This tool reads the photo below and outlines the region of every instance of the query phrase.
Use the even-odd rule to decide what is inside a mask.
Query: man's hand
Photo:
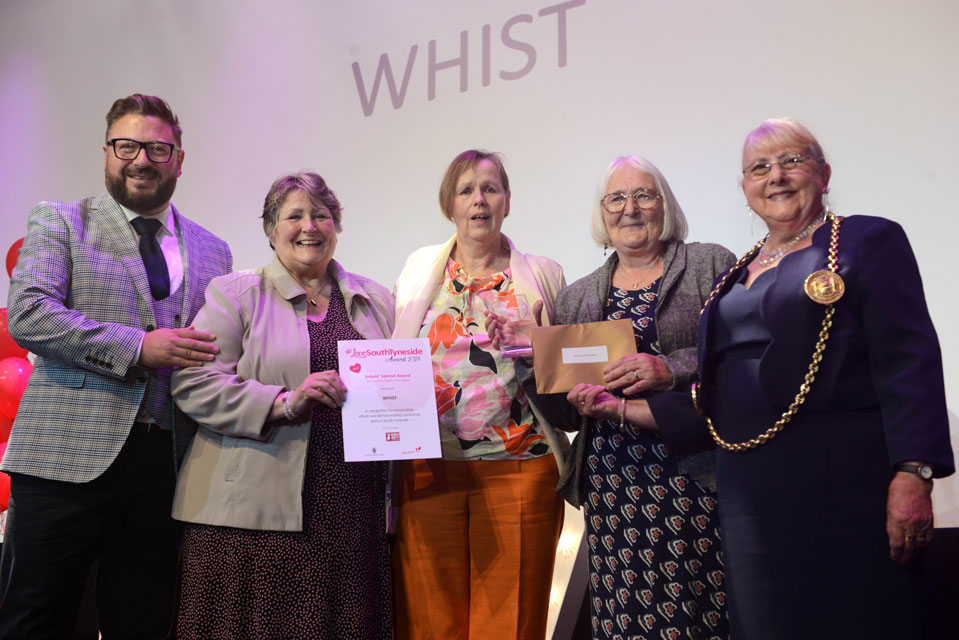
[[[152,368],[175,366],[181,367],[198,366],[213,360],[215,355],[219,351],[218,347],[210,343],[217,337],[213,334],[196,330],[192,326],[178,329],[158,329],[145,333],[138,364]]]

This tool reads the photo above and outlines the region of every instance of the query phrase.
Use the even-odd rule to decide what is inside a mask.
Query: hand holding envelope
[[[608,389],[623,389],[626,395],[634,395],[645,392],[667,390],[672,384],[672,374],[661,358],[645,353],[636,353],[631,324],[621,324],[611,329],[610,337],[614,338],[614,345],[608,345],[605,354],[606,360],[600,358],[602,366],[599,379],[579,380],[572,382],[591,382],[604,385]],[[563,364],[580,364],[597,352],[590,351],[586,343],[593,342],[595,346],[605,344],[605,338],[594,336],[597,332],[601,333],[611,328],[605,326],[611,322],[587,323],[597,326],[583,329],[588,325],[570,325],[581,328],[569,330],[553,327],[556,336],[541,342],[540,350],[553,349],[556,343],[559,349],[568,348],[576,349],[586,347],[586,351],[566,352],[571,361]],[[488,301],[485,326],[495,348],[514,351],[531,344],[529,322],[506,318],[506,314],[493,313],[492,302]],[[533,308],[537,327],[541,326],[542,301],[537,301]],[[596,367],[589,367],[589,375],[595,378]],[[570,390],[571,384],[565,389],[557,388],[557,392]],[[538,371],[549,365],[539,364]],[[629,323],[628,319],[612,322]],[[629,336],[625,334],[624,327],[629,328]],[[575,343],[587,336],[586,342]],[[619,344],[624,348],[621,354]],[[561,386],[569,384],[565,381]]]
[[[631,321],[627,319],[610,321],[532,328],[531,334],[535,363],[537,387],[537,393],[552,393],[567,392],[579,383],[606,385],[605,375],[608,364],[630,354],[636,355],[636,345]]]
[[[604,383],[608,389],[622,389],[625,395],[630,396],[645,392],[669,390],[673,383],[673,375],[662,359],[654,355],[646,353],[629,354],[611,363],[604,368]]]

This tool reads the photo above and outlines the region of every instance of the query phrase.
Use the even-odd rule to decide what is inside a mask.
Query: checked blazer
[[[20,406],[0,470],[77,483],[93,480],[106,470],[122,448],[136,417],[153,370],[133,364],[144,333],[156,328],[149,285],[134,231],[117,203],[106,193],[69,203],[41,202],[31,212],[26,237],[12,276],[8,302],[8,326],[15,341],[38,356]],[[202,305],[208,281],[232,270],[232,256],[227,244],[172,208],[179,234],[184,269],[182,309],[177,326],[188,327]],[[193,433],[181,413],[171,419],[179,446]]]

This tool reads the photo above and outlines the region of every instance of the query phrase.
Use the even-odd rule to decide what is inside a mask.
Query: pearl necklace
[[[800,241],[811,233],[815,227],[825,219],[828,213],[828,209],[821,215],[816,217],[810,224],[783,246],[773,250],[767,250],[766,247],[769,237],[768,233],[764,240],[757,259],[758,264],[763,267],[768,267],[780,259],[785,255]]]

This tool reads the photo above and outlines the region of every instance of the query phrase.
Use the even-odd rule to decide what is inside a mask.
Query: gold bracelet
[[[625,432],[625,420],[626,398],[621,396],[620,419],[619,428],[621,432]]]

